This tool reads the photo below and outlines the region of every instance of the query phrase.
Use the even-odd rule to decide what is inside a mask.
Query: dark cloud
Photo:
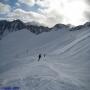
[[[90,11],[86,11],[85,14],[86,19],[89,21],[90,21]]]
[[[90,12],[88,13],[87,14],[88,21],[90,21]]]
[[[90,0],[86,0],[87,8],[85,12],[84,13],[87,20],[90,21]]]
[[[86,0],[87,4],[89,4],[90,6],[90,0]]]

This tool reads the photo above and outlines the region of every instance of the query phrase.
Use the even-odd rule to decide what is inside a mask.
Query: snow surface
[[[88,28],[80,30],[77,31],[61,30],[60,30],[48,32],[43,33],[38,35],[34,35],[34,34],[26,30],[23,30],[15,32],[9,34],[1,40],[0,41],[0,87],[4,87],[9,86],[13,87],[15,86],[20,87],[20,90],[90,90],[90,44],[90,29]],[[40,61],[38,63],[38,56],[41,52],[42,56],[42,57]],[[44,57],[43,55],[45,54],[46,56]]]

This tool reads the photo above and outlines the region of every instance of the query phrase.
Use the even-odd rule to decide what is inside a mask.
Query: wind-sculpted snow
[[[81,36],[83,37],[78,38],[70,43],[70,44],[67,45],[63,48],[57,51],[55,51],[55,54],[60,54],[65,52],[69,49],[73,47],[75,45],[88,37],[90,37],[90,33],[86,33],[88,34]]]
[[[11,34],[4,38],[0,41],[0,50],[3,52],[0,52],[0,87],[9,87],[7,86],[15,87],[15,86],[20,88],[20,90],[89,90],[90,88],[90,69],[89,71],[90,65],[90,29],[88,28],[89,29],[84,29],[76,31],[59,30],[41,34],[36,36],[31,33],[29,37],[29,33],[28,35],[27,31],[19,31],[16,33]],[[41,56],[42,56],[39,62],[38,61],[38,56],[41,52]],[[24,35],[25,32],[25,37]],[[45,57],[44,55],[45,53]]]

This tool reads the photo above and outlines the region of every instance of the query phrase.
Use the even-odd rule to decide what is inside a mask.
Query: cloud
[[[16,6],[20,7],[20,2],[19,4],[17,1]]]
[[[21,9],[17,9],[7,15],[7,18],[8,20],[15,20],[15,19],[19,19],[25,22],[37,22],[37,23],[40,23],[41,25],[44,25],[44,26],[49,26],[49,27],[54,26],[56,23],[59,23],[61,19],[61,18],[58,18],[59,17],[58,14],[55,11],[53,11],[50,13],[50,16],[47,16],[48,15],[40,14],[40,13],[37,13],[32,11],[25,11]],[[51,14],[54,13],[54,15]],[[54,16],[55,15],[55,16]],[[58,17],[57,16],[58,16]]]
[[[18,0],[19,3],[25,4],[31,6],[33,6],[35,4],[35,0]]]
[[[38,22],[37,21],[41,23],[45,18],[44,16],[38,13],[37,13],[30,11],[25,11],[21,9],[17,9],[15,10],[11,13],[7,15],[7,18],[12,19],[20,19],[24,21],[25,22],[29,22],[34,21]]]
[[[52,0],[54,1],[50,0],[37,0],[38,3],[37,4],[41,6],[42,7],[44,7],[38,10],[43,14],[48,17],[49,15],[49,17],[53,17],[52,20],[53,18],[55,23],[59,22],[60,23],[71,24],[76,25],[83,24],[86,20],[85,15],[84,17],[84,13],[86,10],[87,5],[85,4],[85,0]]]
[[[48,0],[36,0],[36,2],[35,3],[40,6],[44,8],[48,8],[50,3]]]
[[[89,4],[90,6],[90,0],[86,0],[87,4]]]
[[[90,12],[86,12],[85,15],[87,19],[87,21],[89,21],[90,23]]]
[[[58,23],[71,24],[75,25],[84,24],[82,23],[86,22],[87,19],[89,19],[90,13],[89,9],[90,11],[89,5],[88,6],[85,2],[85,0],[17,0],[16,4],[17,8],[17,9],[14,10],[8,14],[7,15],[6,17],[9,19],[20,19],[24,21],[25,22],[31,22],[29,21],[39,22],[39,23],[44,25],[47,26],[51,26],[49,27],[53,26]],[[25,11],[24,7],[22,10],[22,7],[19,6],[23,4],[25,4],[25,7],[28,8],[28,11]],[[35,5],[36,5],[40,6],[36,9]],[[90,1],[88,0],[86,1],[89,3],[90,3]],[[29,12],[29,8],[32,8],[34,9],[30,9],[30,10]],[[29,6],[31,7],[28,7]]]
[[[11,7],[7,4],[4,4],[0,2],[0,12],[1,14],[5,14],[11,11]]]
[[[90,21],[90,0],[86,0],[87,8],[85,12],[84,11],[85,18],[86,16],[87,21]]]

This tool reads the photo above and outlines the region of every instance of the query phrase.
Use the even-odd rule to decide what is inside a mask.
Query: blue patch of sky
[[[21,7],[23,10],[28,11],[38,12],[38,10],[40,7],[36,4],[32,6],[27,6],[29,5],[22,4]]]
[[[28,12],[29,11],[37,12],[38,14],[38,9],[41,8],[39,5],[35,4],[33,6],[29,6],[25,4],[21,3],[18,3],[21,5],[19,6],[15,4],[19,1],[17,0],[0,0],[1,3],[7,4],[11,6],[11,12],[16,9],[19,9],[17,8],[24,10]],[[0,14],[0,17],[5,17],[7,15],[3,14]]]
[[[8,4],[13,7],[14,5],[15,7],[15,5],[17,1],[18,0],[0,0],[0,2],[5,3],[3,4]]]
[[[12,10],[15,9],[20,8],[26,11],[31,11],[38,12],[38,9],[41,8],[40,6],[36,4],[32,6],[29,6],[23,3],[19,3],[20,5],[21,6],[17,6],[16,3],[19,1],[17,0],[0,0],[1,3],[2,1],[2,3],[10,5]]]
[[[0,0],[1,3],[7,4],[8,2],[8,0]]]
[[[17,0],[0,0],[1,3],[5,4],[10,5],[11,9],[11,12],[14,8],[15,10]]]
[[[18,6],[15,4],[19,1],[17,0],[0,0],[1,3],[2,1],[2,3],[10,5],[12,10],[11,11],[14,9],[20,8],[26,11],[29,11],[38,12],[38,9],[41,8],[40,6],[36,4],[32,6],[29,6],[25,4],[21,3],[20,2],[20,6]]]

